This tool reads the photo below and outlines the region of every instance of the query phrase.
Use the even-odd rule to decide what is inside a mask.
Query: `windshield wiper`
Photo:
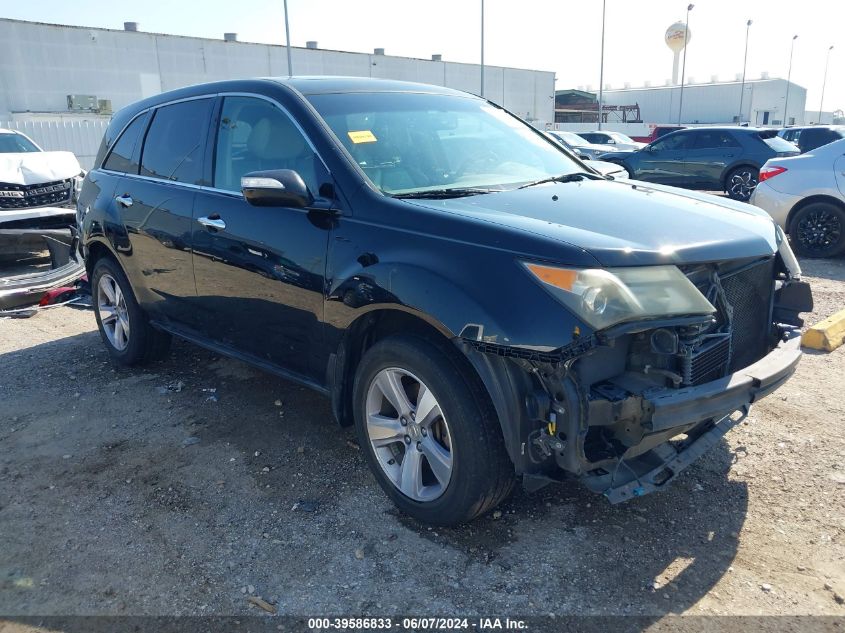
[[[424,190],[421,191],[393,194],[392,197],[397,198],[429,199],[443,199],[463,197],[489,193],[494,190],[479,188],[446,188],[442,189]]]
[[[577,172],[573,173],[545,178],[527,183],[517,188],[520,189],[553,182],[567,183],[580,181],[584,179],[590,179],[599,180],[604,178],[599,175],[585,172]]]

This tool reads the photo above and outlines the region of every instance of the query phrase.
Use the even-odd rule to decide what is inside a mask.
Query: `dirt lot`
[[[845,614],[845,351],[806,355],[793,381],[755,408],[751,418],[664,492],[614,507],[575,484],[548,488],[532,496],[519,490],[501,511],[460,529],[429,529],[398,515],[370,476],[351,432],[335,427],[326,401],[310,392],[184,343],[176,343],[171,359],[143,370],[116,369],[109,363],[90,312],[61,307],[26,320],[0,320],[0,615],[103,614],[257,614],[246,598],[253,593],[277,605],[280,614],[581,614]],[[813,323],[845,306],[845,261],[803,262],[817,299]]]

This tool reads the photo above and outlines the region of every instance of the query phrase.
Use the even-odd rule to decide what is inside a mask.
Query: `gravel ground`
[[[614,507],[575,484],[549,487],[531,496],[519,490],[498,512],[459,529],[431,529],[399,515],[374,483],[351,432],[334,426],[327,402],[315,394],[185,343],[176,343],[170,360],[143,369],[117,369],[108,362],[90,311],[59,307],[26,320],[0,320],[0,614],[11,616],[63,614],[237,615],[262,613],[247,600],[252,594],[276,605],[280,614],[512,614],[638,614],[658,618],[666,614],[845,614],[845,347],[830,354],[807,353],[792,381],[754,409],[750,418],[664,492]],[[813,323],[845,306],[845,261],[803,262],[817,299]]]

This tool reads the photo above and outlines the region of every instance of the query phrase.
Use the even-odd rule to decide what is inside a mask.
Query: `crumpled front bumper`
[[[794,329],[788,331],[775,349],[755,363],[720,379],[698,386],[662,392],[647,399],[647,405],[654,408],[648,430],[655,432],[712,421],[687,430],[687,439],[676,444],[664,443],[644,454],[628,460],[623,459],[614,472],[599,475],[589,474],[583,477],[584,483],[590,488],[605,495],[612,504],[659,490],[712,447],[733,427],[746,417],[751,405],[777,389],[793,374],[801,358],[800,330]]]

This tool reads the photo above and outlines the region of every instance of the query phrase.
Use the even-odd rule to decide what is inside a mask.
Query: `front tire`
[[[742,166],[733,170],[727,175],[725,191],[731,199],[747,202],[753,193],[758,183],[759,171],[749,166]]]
[[[832,257],[845,253],[845,210],[831,203],[825,202],[816,202],[808,205],[799,210],[791,220],[789,233],[792,246],[799,255],[814,258],[823,258]]]
[[[355,422],[360,444],[372,471],[384,491],[403,512],[425,523],[448,526],[470,521],[494,508],[511,492],[515,480],[513,466],[508,457],[498,420],[487,395],[476,376],[467,374],[472,369],[463,366],[450,350],[417,337],[395,336],[377,342],[363,357],[357,371],[353,390]]]
[[[95,263],[91,280],[92,298],[98,327],[103,341],[112,360],[126,366],[138,365],[162,358],[167,355],[171,341],[170,335],[155,329],[151,326],[147,317],[137,302],[128,279],[118,264],[110,257],[103,257]]]

